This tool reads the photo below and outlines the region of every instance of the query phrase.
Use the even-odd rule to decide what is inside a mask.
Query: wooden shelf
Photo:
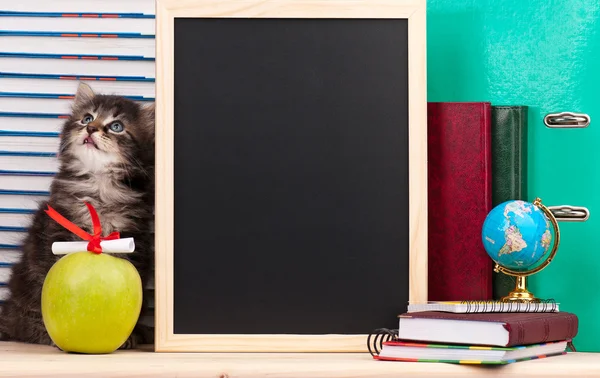
[[[51,347],[0,342],[0,376],[23,377],[75,377],[79,378],[110,377],[168,377],[253,378],[259,377],[310,378],[317,377],[337,378],[346,377],[351,378],[366,377],[370,378],[418,376],[422,377],[505,376],[528,377],[600,377],[600,354],[584,353],[570,353],[566,355],[517,363],[503,366],[459,365],[436,363],[407,363],[375,361],[367,354],[249,354],[177,353],[154,353],[151,348],[135,351],[118,351],[109,355],[86,355],[68,354]]]

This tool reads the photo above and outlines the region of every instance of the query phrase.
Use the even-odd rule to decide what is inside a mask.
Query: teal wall
[[[596,0],[427,0],[428,101],[490,101],[494,105],[529,105],[528,200],[540,197],[546,206],[569,204],[590,209],[590,219],[584,223],[560,223],[561,243],[555,260],[543,271],[530,279],[530,289],[540,297],[557,299],[563,310],[576,313],[580,319],[579,333],[574,345],[581,351],[600,351],[600,226],[598,214],[600,205],[600,2]],[[587,129],[567,130],[547,129],[543,123],[544,114],[561,111],[583,112],[591,115],[591,124]]]

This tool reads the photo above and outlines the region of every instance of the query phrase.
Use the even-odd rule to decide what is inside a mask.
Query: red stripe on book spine
[[[398,344],[400,345],[410,347],[419,347],[426,348],[430,346],[427,344],[410,343],[408,342],[402,342]]]
[[[75,34],[61,34],[61,37],[76,37],[79,35]]]
[[[67,96],[60,96],[57,98],[62,99],[72,99],[75,97],[71,95]]]
[[[114,34],[103,34],[99,36],[102,38],[118,38],[118,35]]]
[[[77,78],[73,76],[60,76],[59,79],[62,80],[74,80]]]
[[[102,57],[101,60],[120,60],[116,57]]]
[[[62,119],[68,119],[69,117],[70,116],[61,115],[57,118]]]
[[[78,17],[78,15],[76,14],[63,14],[60,16],[65,17]]]
[[[81,34],[81,37],[94,37],[94,38],[98,37],[98,34]]]
[[[61,56],[61,59],[78,59],[78,57],[76,56]]]
[[[99,78],[100,81],[116,81],[116,78]]]
[[[96,80],[96,78],[92,77],[81,77],[80,80],[88,80],[88,81],[92,80]]]
[[[83,14],[82,17],[89,18],[99,18],[99,15],[97,14]]]
[[[93,56],[83,56],[82,59],[85,60],[97,60],[100,58]]]
[[[119,18],[119,15],[105,14],[101,15],[102,18]]]

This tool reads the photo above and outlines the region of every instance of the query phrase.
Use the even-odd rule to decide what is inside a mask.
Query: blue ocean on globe
[[[548,250],[552,240],[551,224],[545,214],[536,206],[532,203],[518,200],[512,200],[500,204],[493,208],[487,216],[482,227],[482,240],[486,251],[491,258],[502,267],[517,271],[525,271],[532,268],[544,257]]]

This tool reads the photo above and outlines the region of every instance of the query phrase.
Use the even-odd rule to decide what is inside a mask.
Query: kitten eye
[[[84,125],[89,123],[93,121],[93,116],[92,116],[88,114],[89,115],[87,115],[83,118],[81,122],[83,123],[81,124],[85,124]]]
[[[110,130],[116,133],[119,133],[123,131],[124,130],[124,126],[120,123],[119,122],[115,122],[111,124],[110,123],[109,128]]]

